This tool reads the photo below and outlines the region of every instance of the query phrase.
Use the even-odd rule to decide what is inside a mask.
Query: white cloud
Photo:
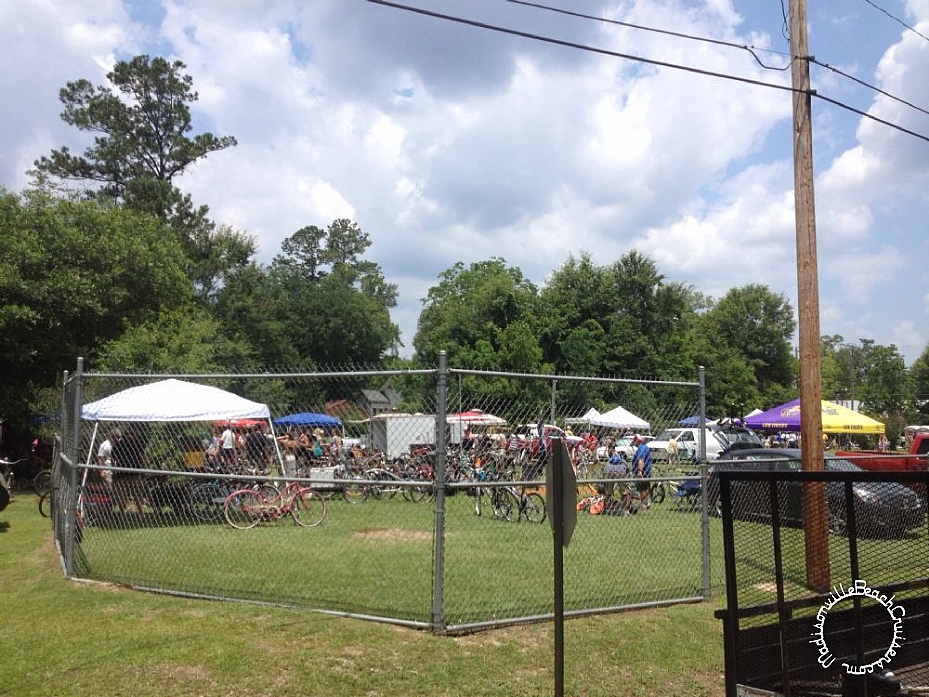
[[[115,59],[146,52],[184,61],[200,96],[194,115],[197,128],[237,137],[239,145],[196,164],[177,182],[199,203],[209,204],[213,218],[257,236],[263,262],[278,254],[280,241],[305,225],[327,226],[335,217],[352,217],[372,238],[371,256],[401,292],[395,315],[409,348],[423,296],[443,269],[499,255],[539,283],[574,252],[587,251],[605,265],[634,248],[655,259],[661,273],[715,296],[746,283],[765,283],[795,302],[796,276],[790,93],[528,40],[364,3],[176,0],[154,3],[31,0],[0,5],[0,89],[19,98],[0,102],[0,183],[15,190],[25,185],[25,171],[37,157],[64,143],[80,150],[89,140],[60,121],[57,92],[66,82],[83,76],[98,84]],[[814,146],[823,333],[874,337],[880,344],[905,336],[907,358],[918,356],[929,337],[908,315],[908,297],[922,297],[926,279],[919,266],[927,245],[919,221],[925,219],[929,144],[815,100]],[[592,14],[755,47],[752,51],[562,16],[501,2],[448,0],[441,11],[650,59],[785,86],[790,73],[763,68],[786,65],[780,8],[730,2],[596,0],[583,9]],[[817,55],[917,104],[929,104],[928,43],[866,7],[847,8],[840,18],[830,6],[811,8],[811,39]],[[909,128],[929,132],[923,116],[828,71],[815,72],[816,88]],[[910,1],[909,18],[926,33],[929,1]]]

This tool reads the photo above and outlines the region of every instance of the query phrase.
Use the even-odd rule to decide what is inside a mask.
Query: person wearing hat
[[[640,503],[640,509],[646,509],[650,507],[650,502],[648,501],[650,486],[648,479],[650,478],[652,469],[652,460],[651,451],[648,447],[644,437],[637,433],[632,437],[632,445],[637,446],[633,456],[633,475],[644,480],[636,483],[636,487]]]

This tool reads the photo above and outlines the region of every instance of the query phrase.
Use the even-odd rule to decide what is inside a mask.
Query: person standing
[[[251,466],[258,469],[263,470],[267,469],[268,441],[265,436],[261,423],[256,423],[245,439],[245,448],[247,457]]]
[[[651,506],[648,500],[650,487],[649,479],[652,471],[652,457],[650,448],[646,444],[645,438],[638,434],[635,434],[632,439],[632,445],[637,446],[633,456],[633,472],[634,476],[644,480],[636,483],[636,488],[640,504],[639,509],[647,509]]]
[[[113,465],[113,446],[121,436],[121,432],[117,427],[110,430],[107,438],[99,446],[96,458],[97,464],[102,467],[108,468]],[[107,468],[98,472],[100,477],[108,487],[112,487],[113,483],[113,472]]]
[[[668,442],[667,448],[670,467],[676,467],[680,465],[680,455],[678,442],[676,436],[672,435]]]
[[[335,462],[339,461],[341,459],[343,452],[343,440],[338,427],[333,427],[331,430],[331,435],[329,449],[330,458]]]
[[[223,431],[220,437],[221,445],[220,449],[221,457],[221,462],[226,466],[232,465],[235,461],[236,435],[231,423],[227,423],[226,427]]]

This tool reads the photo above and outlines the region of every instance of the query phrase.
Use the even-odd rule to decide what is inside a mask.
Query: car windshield
[[[750,443],[758,447],[762,447],[762,441],[754,432],[746,430],[736,429],[723,432],[724,437],[731,443],[737,443],[741,444]]]

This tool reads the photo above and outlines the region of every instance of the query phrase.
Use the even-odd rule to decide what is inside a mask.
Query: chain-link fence
[[[717,614],[724,623],[727,695],[744,694],[829,695],[929,694],[929,526],[926,491],[929,478],[924,472],[867,472],[842,459],[827,459],[824,472],[803,472],[798,451],[758,459],[713,463],[707,485],[709,504],[722,515],[725,552],[727,608]]]
[[[718,521],[708,516],[698,452],[674,454],[657,448],[650,480],[604,472],[610,453],[630,451],[633,432],[657,434],[689,417],[703,419],[702,380],[674,382],[512,374],[446,369],[245,375],[165,376],[82,373],[81,366],[65,379],[60,457],[56,461],[55,531],[65,574],[169,593],[285,604],[451,632],[553,616],[552,532],[546,519],[543,464],[555,438],[566,442],[578,472],[578,524],[564,557],[565,609],[568,615],[707,598],[722,587],[722,565],[710,566],[711,549],[719,549]],[[619,403],[628,411],[600,416]]]

